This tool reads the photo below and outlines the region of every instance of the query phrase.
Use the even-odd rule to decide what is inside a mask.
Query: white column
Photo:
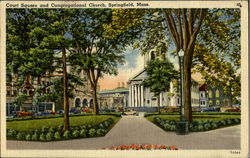
[[[129,105],[127,106],[131,107],[132,105],[132,83],[129,87]]]
[[[133,107],[137,107],[138,105],[138,100],[137,89],[137,85],[135,85],[135,106]]]
[[[132,91],[131,96],[132,94],[131,98],[132,96],[131,101],[131,107],[134,107],[134,85],[132,83],[131,88],[132,86]]]
[[[162,106],[162,93],[160,93],[160,106]]]
[[[138,107],[142,106],[141,105],[140,95],[141,95],[140,89],[140,85],[137,85],[138,95]]]
[[[141,106],[144,107],[144,95],[143,86],[142,84],[140,88],[141,90]]]

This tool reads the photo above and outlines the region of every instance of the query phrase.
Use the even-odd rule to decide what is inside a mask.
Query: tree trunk
[[[68,94],[68,90],[67,79],[68,81],[67,74],[66,59],[66,53],[65,48],[62,52],[63,66],[63,95],[64,101],[63,99],[64,111],[64,120],[63,131],[69,130],[69,109]]]
[[[161,114],[160,109],[160,94],[158,94],[158,102],[157,100],[158,104],[158,113]]]
[[[94,106],[93,104],[94,108],[94,114],[97,115],[99,114],[99,110],[97,98],[97,94],[96,90],[97,92],[96,83],[95,86],[92,88],[93,92],[92,96],[93,98],[93,102]]]
[[[191,94],[191,64],[192,60],[188,59],[189,57],[190,56],[186,55],[184,57],[184,86],[183,84],[184,92],[184,112],[185,110],[184,114],[185,120],[189,122],[190,124],[192,121],[192,114],[191,97],[192,97]],[[187,54],[189,53],[184,52]]]

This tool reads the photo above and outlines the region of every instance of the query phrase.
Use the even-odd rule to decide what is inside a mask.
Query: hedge
[[[112,118],[108,118],[108,119],[95,126],[91,125],[92,124],[78,126],[72,127],[69,130],[62,132],[62,126],[58,126],[57,128],[53,127],[49,127],[43,126],[43,128],[42,129],[38,129],[26,131],[18,131],[11,129],[7,129],[7,139],[13,139],[31,141],[41,141],[45,142],[50,141],[54,141],[72,139],[82,138],[93,137],[98,137],[103,136],[107,133],[109,128],[110,128],[114,121]]]
[[[64,117],[64,115],[62,114],[58,114],[56,115],[40,116],[31,116],[23,117],[7,118],[6,120],[7,122],[12,121],[21,121],[26,120],[41,119],[46,119],[55,118]],[[121,117],[121,113],[119,112],[107,113],[109,112],[103,112],[98,115],[108,115],[117,117]],[[94,114],[84,113],[80,113],[78,114],[70,114],[70,117],[81,116],[91,116]]]
[[[241,113],[239,112],[192,112],[192,115],[241,115]],[[177,112],[161,112],[160,115],[178,115],[181,113]],[[145,117],[156,115],[159,115],[159,113],[145,113],[144,116]]]
[[[203,120],[198,121],[194,121],[190,124],[189,125],[189,131],[194,132],[203,131],[207,131],[223,127],[239,124],[241,123],[241,119],[239,118],[227,118],[227,119],[216,121],[209,120],[201,121]],[[175,125],[176,127],[176,120],[171,120],[163,119],[159,117],[155,117],[153,121],[154,121],[154,123],[163,129],[167,131],[174,131],[176,130]]]

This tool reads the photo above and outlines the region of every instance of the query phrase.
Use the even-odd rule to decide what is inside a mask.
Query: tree
[[[144,49],[146,48],[150,48],[150,41],[146,39],[153,39],[149,37],[151,36],[155,37],[152,43],[162,43],[161,47],[162,48],[168,48],[166,45],[172,45],[175,49],[174,53],[176,56],[181,49],[185,52],[184,55],[184,96],[185,118],[187,121],[192,122],[191,97],[191,93],[190,89],[191,85],[191,70],[195,64],[194,63],[194,55],[197,47],[201,44],[209,49],[208,53],[213,54],[215,52],[211,50],[216,47],[220,54],[224,54],[225,56],[235,59],[236,57],[238,64],[239,53],[232,53],[239,46],[239,37],[236,31],[228,31],[230,28],[239,29],[239,9],[156,9],[150,10],[136,9],[133,11],[121,11],[121,9],[116,9],[114,12],[116,17],[113,23],[106,27],[113,36],[118,35],[122,32],[130,29],[134,29],[135,25],[141,25],[146,32],[142,31],[145,41],[141,39],[142,43],[139,47],[143,50],[150,51],[150,49]],[[155,30],[159,33],[165,33],[167,41],[165,46],[161,41],[165,40],[160,36],[155,35]],[[121,28],[120,24],[127,23],[123,21],[131,21],[132,20],[131,25],[126,26]],[[151,26],[159,26],[156,30]],[[222,53],[226,47],[226,52]],[[210,31],[206,33],[206,29]],[[201,57],[204,54],[200,53]],[[149,32],[153,29],[152,33]],[[206,39],[210,37],[210,40]],[[202,61],[201,64],[205,64]],[[230,44],[225,44],[227,42]]]
[[[7,71],[10,70],[9,72],[14,73],[19,73],[25,76],[29,75],[35,77],[46,77],[50,76],[52,72],[55,72],[58,67],[54,66],[55,60],[59,60],[56,56],[56,52],[62,52],[61,58],[62,68],[63,80],[64,90],[63,88],[64,100],[64,125],[63,130],[69,130],[69,112],[68,93],[66,63],[67,63],[66,56],[66,51],[69,47],[70,39],[66,36],[67,30],[69,23],[68,19],[71,17],[70,10],[56,9],[45,10],[43,9],[11,9],[7,11]]]
[[[99,113],[98,107],[97,96],[97,87],[99,78],[103,76],[104,74],[115,75],[117,74],[117,65],[124,63],[124,54],[125,47],[133,42],[131,39],[136,37],[136,33],[132,30],[133,31],[127,31],[126,34],[122,33],[120,35],[113,38],[105,38],[105,26],[111,22],[113,17],[111,9],[96,9],[98,10],[90,9],[76,9],[72,18],[72,24],[69,31],[72,36],[72,40],[73,42],[71,52],[70,62],[74,65],[76,69],[82,70],[86,73],[91,86],[93,99],[94,109],[94,115]]]
[[[160,94],[161,92],[169,90],[171,80],[177,77],[177,72],[174,68],[173,64],[167,60],[166,59],[160,60],[162,59],[154,59],[156,60],[152,60],[147,63],[146,69],[145,69],[148,76],[143,82],[143,85],[147,87],[150,87],[150,89],[158,98],[158,111],[160,115]]]

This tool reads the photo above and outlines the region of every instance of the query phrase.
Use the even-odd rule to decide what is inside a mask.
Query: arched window
[[[211,97],[212,99],[212,90],[209,90],[208,94],[210,99]]]
[[[212,105],[212,100],[209,100],[209,105]]]
[[[88,105],[87,99],[83,99],[83,107],[87,107]]]
[[[215,93],[216,94],[216,98],[220,97],[220,93],[218,89],[217,89]]]
[[[76,98],[75,101],[75,107],[80,107],[80,102],[82,101],[78,98]]]

